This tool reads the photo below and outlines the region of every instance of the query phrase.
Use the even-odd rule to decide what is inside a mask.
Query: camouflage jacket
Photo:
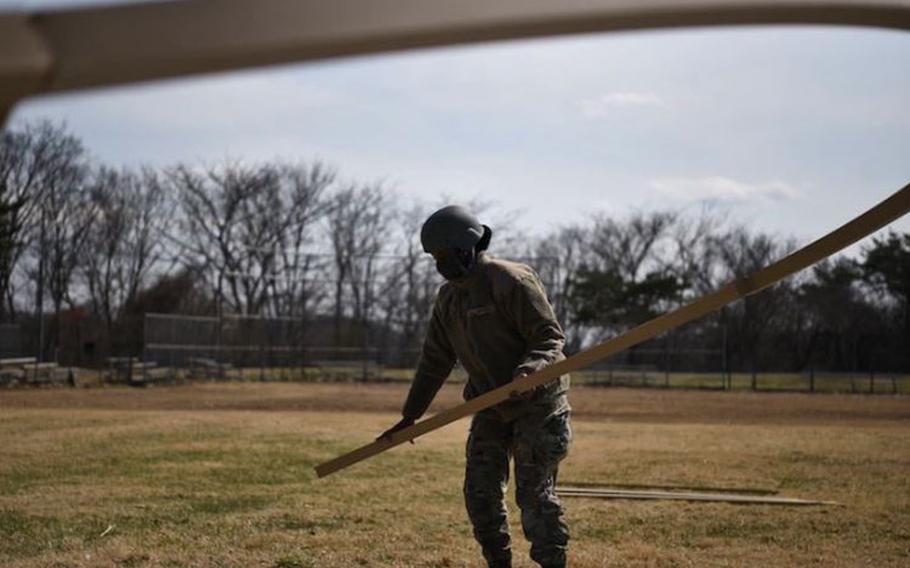
[[[450,373],[457,359],[469,375],[464,391],[464,399],[468,400],[507,383],[520,373],[530,374],[551,363],[565,358],[562,351],[565,337],[536,273],[526,265],[500,260],[481,254],[470,274],[462,279],[445,283],[438,292],[415,376],[402,412],[405,417],[415,419],[422,416]],[[510,419],[533,411],[552,414],[569,409],[565,394],[570,384],[567,374],[540,388],[526,401],[507,401],[495,407],[503,417]]]

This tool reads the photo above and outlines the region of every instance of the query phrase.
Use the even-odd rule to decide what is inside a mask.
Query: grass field
[[[462,505],[461,492],[465,420],[323,480],[314,479],[313,466],[368,441],[393,422],[407,388],[403,384],[208,384],[172,387],[14,390],[0,391],[0,567],[264,566],[277,568],[375,566],[428,567],[481,566]],[[765,489],[787,496],[838,500],[844,506],[798,508],[699,503],[565,500],[572,534],[570,566],[908,566],[910,555],[910,398],[899,396],[821,395],[579,388],[573,389],[575,443],[561,473],[561,482]],[[530,566],[514,508],[511,504],[517,566]],[[458,386],[453,384],[440,393],[435,409],[458,403]]]

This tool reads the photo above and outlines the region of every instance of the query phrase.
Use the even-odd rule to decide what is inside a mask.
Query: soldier
[[[565,358],[562,352],[565,338],[536,273],[526,265],[495,259],[485,253],[493,233],[465,209],[449,205],[430,216],[421,229],[422,248],[434,257],[437,270],[447,280],[438,293],[414,380],[404,405],[402,420],[381,435],[380,439],[411,425],[424,414],[458,359],[469,376],[463,393],[466,401]],[[571,439],[567,393],[570,378],[564,375],[528,393],[514,394],[508,401],[474,415],[467,443],[464,494],[467,511],[488,566],[498,568],[511,566],[511,548],[504,494],[508,482],[510,457],[514,459],[516,493],[524,534],[531,544],[530,558],[546,568],[564,567],[569,536],[561,503],[554,492],[559,462],[566,456]]]

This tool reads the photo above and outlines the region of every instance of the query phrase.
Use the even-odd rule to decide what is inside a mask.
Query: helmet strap
[[[483,229],[483,234],[482,236],[474,248],[475,253],[479,253],[487,250],[489,246],[492,235],[492,230],[487,225],[482,225]]]

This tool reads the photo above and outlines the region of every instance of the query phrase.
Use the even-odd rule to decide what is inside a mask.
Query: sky
[[[620,215],[656,209],[697,210],[707,199],[732,222],[807,242],[859,214],[910,181],[910,33],[856,28],[775,26],[616,33],[494,43],[292,65],[27,100],[15,109],[9,124],[42,118],[65,122],[97,159],[113,165],[169,165],[179,161],[212,164],[226,159],[323,161],[335,167],[342,178],[363,182],[381,181],[388,189],[435,204],[445,195],[457,202],[478,198],[496,203],[499,209],[520,211],[519,224],[532,235],[588,219],[595,212]],[[910,217],[893,224],[897,230],[910,231]],[[0,9],[24,2],[0,2]]]

